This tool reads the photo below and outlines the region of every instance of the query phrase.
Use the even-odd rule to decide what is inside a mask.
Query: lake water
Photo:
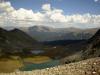
[[[21,68],[20,70],[23,71],[30,71],[38,69],[41,69],[53,67],[59,65],[60,65],[60,64],[59,60],[53,60],[48,62],[37,64],[28,64]]]
[[[40,54],[46,52],[43,50],[32,50],[31,53],[33,54],[37,54],[35,55]]]

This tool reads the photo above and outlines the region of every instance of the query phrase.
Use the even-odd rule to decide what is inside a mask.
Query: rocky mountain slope
[[[95,35],[86,41],[83,44],[75,44],[76,46],[74,47],[72,46],[72,49],[70,48],[72,50],[72,49],[75,49],[78,48],[80,50],[74,54],[64,58],[61,61],[64,63],[70,63],[71,62],[79,61],[84,59],[88,59],[88,58],[100,57],[100,30],[99,30],[95,33]],[[73,45],[74,45],[74,44]]]
[[[90,38],[87,42],[86,50],[83,51],[83,57],[86,58],[96,57],[100,57],[100,30],[98,30],[94,36]]]
[[[54,67],[50,68],[48,68],[40,70],[29,71],[27,72],[28,71],[24,72],[26,71],[22,72],[18,71],[19,72],[7,73],[0,73],[0,75],[100,75],[100,58],[98,57],[99,58],[95,58],[84,60],[79,62],[67,64]]]

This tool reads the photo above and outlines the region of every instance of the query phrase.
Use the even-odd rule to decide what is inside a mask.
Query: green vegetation
[[[12,72],[19,69],[19,68],[23,66],[23,65],[19,60],[15,60],[4,58],[1,60],[0,61],[0,72]]]
[[[36,56],[32,57],[28,57],[23,59],[25,62],[36,63],[37,64],[47,62],[52,60],[52,59],[46,56]]]
[[[46,56],[37,56],[29,57],[21,58],[18,56],[10,56],[9,58],[5,58],[5,57],[0,58],[0,73],[3,72],[13,72],[24,66],[26,62],[27,64],[30,63],[35,63],[36,64],[48,62],[51,60],[52,60],[52,59]]]

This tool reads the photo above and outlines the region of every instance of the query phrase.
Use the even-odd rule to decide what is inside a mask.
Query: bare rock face
[[[7,74],[1,73],[0,75],[100,75],[100,59],[98,56],[97,58],[93,58],[89,59],[74,63],[66,64],[67,65],[62,65],[50,68],[43,69],[41,70],[37,70],[26,72],[16,72]]]

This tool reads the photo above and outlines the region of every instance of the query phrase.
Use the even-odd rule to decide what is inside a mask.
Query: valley
[[[62,40],[48,41],[44,41],[44,42],[36,40],[32,37],[30,36],[26,33],[18,29],[11,30],[9,31],[2,28],[0,28],[0,67],[0,72],[4,72],[6,73],[18,71],[30,71],[35,70],[48,68],[53,67],[64,64],[67,64],[84,60],[91,58],[98,57],[100,56],[99,41],[100,34],[100,30],[96,31],[94,36],[88,39],[75,40],[69,39],[71,40]],[[10,70],[9,68],[10,66]],[[4,67],[5,66],[7,67]]]
[[[100,75],[100,0],[0,0],[0,75]]]

